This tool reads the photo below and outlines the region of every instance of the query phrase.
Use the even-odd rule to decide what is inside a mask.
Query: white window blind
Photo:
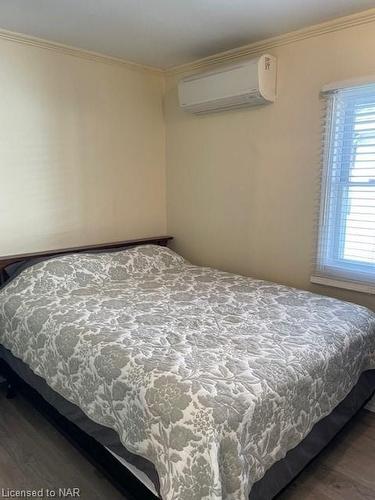
[[[323,168],[318,247],[313,282],[331,284],[375,293],[375,83],[327,90],[323,95],[325,106],[323,129]]]

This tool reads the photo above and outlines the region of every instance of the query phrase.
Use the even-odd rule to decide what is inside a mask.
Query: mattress
[[[268,470],[301,442],[318,422],[331,413],[355,387],[362,373],[374,367],[374,314],[361,307],[282,286],[191,265],[168,249],[150,246],[110,254],[92,255],[70,255],[39,263],[25,270],[3,289],[0,295],[0,342],[47,382],[52,389],[82,410],[92,421],[114,430],[127,450],[150,461],[158,472],[161,495],[164,499],[175,498],[245,499]]]

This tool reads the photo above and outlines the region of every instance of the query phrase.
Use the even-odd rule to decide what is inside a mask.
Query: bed
[[[82,248],[59,255],[38,255],[3,259],[7,281],[0,292],[0,356],[7,367],[41,395],[52,407],[83,432],[89,435],[144,483],[152,495],[168,500],[235,499],[265,500],[273,497],[314,457],[373,394],[375,387],[375,315],[366,308],[284,286],[193,265],[165,246],[168,240],[161,238],[104,246],[94,249]]]

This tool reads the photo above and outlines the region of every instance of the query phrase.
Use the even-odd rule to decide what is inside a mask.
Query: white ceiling
[[[374,7],[375,0],[0,0],[0,28],[18,32],[118,57],[139,63],[164,68],[185,63],[219,52],[333,18]]]

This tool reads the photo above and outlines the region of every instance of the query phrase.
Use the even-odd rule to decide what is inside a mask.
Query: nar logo
[[[64,498],[76,498],[80,497],[80,488],[59,488],[58,491],[58,496]]]

